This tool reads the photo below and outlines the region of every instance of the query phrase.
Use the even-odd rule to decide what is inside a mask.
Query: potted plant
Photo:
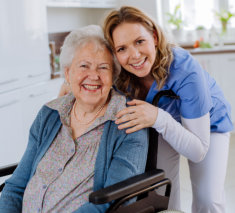
[[[196,32],[195,30],[197,38],[198,39],[204,38],[205,39],[206,30],[204,26],[201,25],[196,27]]]
[[[181,5],[179,3],[175,8],[173,14],[169,13],[167,13],[165,14],[169,17],[168,22],[169,23],[175,27],[175,29],[179,30],[183,26],[183,22],[181,13],[180,9]]]
[[[173,26],[173,29],[171,29],[172,35],[173,33],[173,38],[175,41],[179,42],[183,39],[184,35],[183,30],[182,32],[182,27],[184,24],[182,19],[182,15],[180,9],[181,5],[179,4],[174,8],[174,12],[172,13],[167,13],[165,14],[169,17],[168,22],[169,24]]]
[[[227,10],[224,9],[219,12],[215,12],[216,15],[219,19],[221,23],[222,27],[222,34],[225,34],[227,31],[227,24],[230,19],[235,16],[235,14],[234,14]]]

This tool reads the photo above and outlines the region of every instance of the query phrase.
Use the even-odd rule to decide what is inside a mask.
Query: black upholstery
[[[0,177],[5,177],[3,176],[11,175],[14,171],[16,168],[18,164],[16,163],[17,164],[12,164],[7,166],[1,167],[0,168]],[[1,192],[5,184],[6,183],[4,183],[0,185],[0,192]]]

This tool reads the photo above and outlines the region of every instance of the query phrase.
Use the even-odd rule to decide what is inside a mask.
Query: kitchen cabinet
[[[36,116],[38,112],[44,104],[57,97],[61,83],[57,79],[46,82],[42,82],[35,85],[24,88],[20,91],[21,109],[21,114],[24,119],[23,119],[22,123],[23,139],[23,143],[27,142],[29,130],[32,123],[36,117]],[[56,87],[55,81],[58,81],[58,85]]]
[[[46,80],[50,79],[49,54],[46,15],[46,7],[44,1],[32,0],[28,1],[20,0],[1,0],[0,12],[1,16],[0,21],[0,52],[1,64],[0,71],[1,75],[0,84],[0,93],[8,92],[8,91]]]
[[[151,16],[155,18],[157,17],[157,11],[156,0],[148,0],[148,2],[141,0],[47,0],[47,11],[48,31],[49,33],[64,32],[70,31],[77,28],[88,25],[93,24],[103,25],[103,21],[105,17],[112,9],[120,7],[126,5],[133,6],[141,9],[146,12]]]
[[[221,88],[226,98],[229,102],[232,108],[232,120],[235,125],[235,96],[234,89],[233,89],[235,84],[234,79],[235,81],[235,49],[234,52],[230,51],[226,52],[227,51],[204,53],[192,53],[193,55],[199,62],[202,66],[216,81]]]
[[[22,77],[21,79],[20,73],[15,73],[14,69],[15,70],[17,70],[17,65],[15,64],[9,64],[4,60],[2,60],[1,65],[2,65],[1,69],[2,69],[0,81],[0,94],[6,91],[8,91],[14,89],[21,86],[21,82]],[[1,54],[0,52],[0,56],[1,58]],[[1,43],[0,45],[1,47]],[[10,67],[12,68],[9,68]]]
[[[0,137],[1,135],[0,143],[1,147],[0,150],[0,166],[1,166],[12,163],[13,162],[18,162],[20,159],[25,148],[25,144],[22,144],[22,137],[23,139],[22,130],[22,126],[21,122],[22,120],[21,107],[21,103],[19,91],[15,91],[6,93],[0,95]]]
[[[29,130],[38,112],[43,105],[44,104],[57,97],[59,92],[60,86],[62,85],[63,79],[58,78],[58,79],[51,80],[38,83],[33,85],[9,92],[4,93],[0,95],[0,133],[1,137],[0,144],[0,166],[1,166],[17,162],[20,160],[26,148],[28,140]]]
[[[52,93],[48,91],[44,91],[48,83],[39,83],[42,82],[50,82],[50,69],[48,39],[45,1],[32,0],[28,1],[22,0],[1,0],[0,11],[0,59],[0,72],[1,76],[0,81],[0,134],[1,138],[0,143],[0,166],[6,165],[12,163],[18,162],[21,158],[27,145],[28,129],[32,122],[38,109],[42,103],[47,101],[52,97]]]
[[[54,98],[56,98],[63,80],[59,79],[50,80],[50,73],[49,50],[48,41],[46,0],[39,1],[35,0],[26,1],[24,0],[1,0],[0,13],[0,59],[0,72],[1,76],[0,81],[0,134],[1,138],[0,143],[0,166],[6,165],[12,163],[18,162],[21,158],[25,150],[27,145],[29,129],[37,113],[43,104]]]
[[[111,10],[117,6],[117,0],[81,0],[75,1],[69,0],[64,0],[60,1],[56,0],[48,0],[47,3],[47,24],[49,33],[66,32],[79,28],[84,26],[93,24],[102,25],[104,16]]]

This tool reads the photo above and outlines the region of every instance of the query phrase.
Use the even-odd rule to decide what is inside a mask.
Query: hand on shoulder
[[[130,101],[126,103],[131,106],[120,111],[116,116],[117,120],[115,122],[116,124],[120,124],[117,129],[127,129],[125,133],[131,133],[139,130],[145,128],[152,127],[155,122],[157,118],[158,112],[158,108],[144,101],[134,99]]]
[[[64,96],[64,95],[68,94],[71,90],[69,85],[67,84],[69,83],[64,82],[61,86],[60,91],[58,97]]]

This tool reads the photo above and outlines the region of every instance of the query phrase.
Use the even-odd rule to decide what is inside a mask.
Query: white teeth
[[[95,90],[99,88],[101,86],[95,85],[83,85],[86,89],[93,90]]]
[[[138,63],[134,64],[131,65],[138,67],[136,66],[138,66],[142,65],[145,61],[145,59],[144,59]]]

